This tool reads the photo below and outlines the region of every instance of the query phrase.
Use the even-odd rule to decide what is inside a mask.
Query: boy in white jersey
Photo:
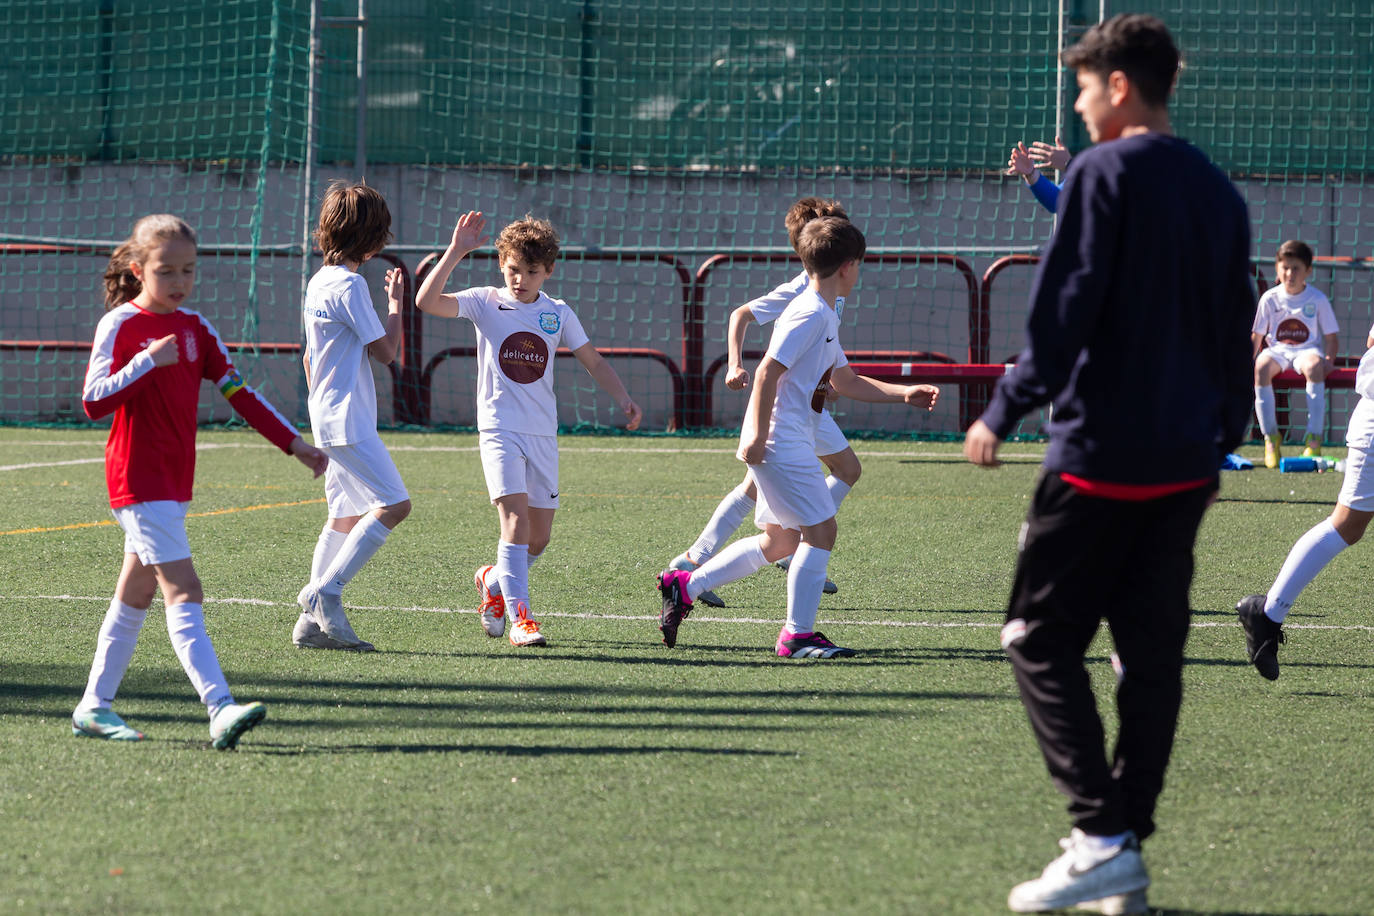
[[[1281,626],[1303,589],[1342,551],[1360,540],[1374,517],[1374,415],[1374,350],[1368,350],[1358,365],[1355,388],[1360,398],[1350,416],[1346,439],[1348,450],[1342,487],[1331,515],[1301,536],[1291,549],[1267,595],[1248,595],[1235,606],[1245,632],[1248,656],[1261,675],[1270,681],[1279,677],[1278,646],[1285,641]]]
[[[732,390],[744,390],[751,378],[742,361],[743,341],[750,321],[766,325],[779,317],[790,303],[809,286],[810,279],[804,271],[765,295],[736,308],[731,314],[728,333],[728,363],[725,383]],[[753,478],[746,473],[745,479],[722,499],[698,538],[691,547],[669,563],[670,568],[690,571],[710,559],[740,526],[755,506],[757,495]],[[826,481],[837,509],[861,476],[861,463],[828,410],[822,412],[818,421],[815,453],[831,472]],[[805,196],[789,208],[784,220],[790,243],[795,251],[802,228],[811,220],[824,216],[848,217],[838,201]],[[725,607],[714,591],[706,590],[698,596],[702,602],[714,607]],[[832,594],[839,590],[828,578],[824,584],[823,593]],[[786,570],[788,558],[784,558],[777,563]],[[837,301],[837,316],[841,306]]]
[[[387,365],[395,358],[401,335],[400,307],[403,280],[398,268],[387,272],[388,312],[385,325],[378,319],[365,281],[356,270],[385,247],[391,238],[389,209],[380,193],[368,186],[333,182],[323,200],[315,237],[325,263],[309,282],[304,307],[305,349],[303,360],[309,391],[308,404],[315,443],[330,456],[325,488],[329,518],[317,541],[312,560],[311,579],[297,597],[302,610],[291,637],[296,647],[372,651],[375,646],[357,637],[345,615],[341,590],[381,548],[392,530],[410,513],[411,505],[406,488],[377,431],[376,393],[369,357]]]
[[[424,312],[446,317],[463,317],[473,322],[477,330],[479,371],[477,396],[479,447],[489,495],[498,512],[500,531],[496,564],[480,567],[473,578],[482,598],[481,621],[488,636],[499,637],[507,631],[507,610],[515,615],[508,639],[517,647],[546,645],[546,639],[530,612],[528,570],[549,543],[553,518],[559,502],[557,430],[557,405],[553,387],[554,353],[565,346],[626,414],[628,430],[636,430],[643,414],[612,368],[589,341],[574,311],[565,303],[540,290],[553,271],[559,243],[551,223],[530,217],[509,224],[495,242],[505,287],[474,287],[451,295],[441,292],[453,269],[466,254],[487,242],[483,214],[470,211],[459,218],[450,244],[422,285],[415,304]]]
[[[1305,242],[1290,240],[1281,244],[1276,257],[1277,285],[1264,293],[1258,305],[1252,331],[1252,342],[1257,358],[1255,366],[1256,411],[1265,443],[1265,465],[1270,468],[1277,467],[1280,457],[1281,434],[1278,427],[1272,381],[1280,371],[1292,368],[1306,378],[1307,418],[1304,456],[1320,455],[1324,427],[1325,395],[1324,380],[1333,366],[1337,351],[1339,328],[1327,297],[1306,282],[1312,271],[1313,251]]]
[[[802,229],[797,248],[811,282],[777,321],[746,412],[737,456],[748,465],[760,496],[754,518],[764,534],[733,543],[695,571],[666,570],[658,575],[662,602],[660,627],[665,645],[675,646],[678,628],[701,592],[749,574],[789,554],[787,618],[774,646],[777,656],[796,658],[836,658],[855,654],[852,650],[837,646],[814,628],[830,553],[836,540],[835,504],[815,458],[816,429],[830,385],[842,395],[868,402],[903,402],[931,410],[938,399],[938,389],[929,385],[896,386],[859,376],[850,368],[838,338],[838,318],[833,304],[853,289],[866,246],[863,234],[846,219],[831,216],[813,220]]]

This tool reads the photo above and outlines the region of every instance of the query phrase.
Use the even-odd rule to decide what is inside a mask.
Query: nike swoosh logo
[[[549,498],[557,498],[559,494],[556,492],[554,492],[549,495]]]
[[[517,307],[498,304],[498,310],[518,310]]]
[[[826,339],[825,337],[825,342],[833,342],[835,338],[831,337],[827,337]]]

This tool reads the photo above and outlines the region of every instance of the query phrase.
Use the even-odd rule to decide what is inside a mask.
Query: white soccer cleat
[[[341,598],[323,593],[308,583],[298,595],[298,604],[314,621],[323,635],[339,645],[333,646],[310,646],[318,648],[337,648],[350,651],[368,652],[376,650],[374,645],[359,638],[351,627],[344,610]]]
[[[1137,892],[1141,898],[1150,881],[1134,835],[1115,851],[1103,858],[1094,859],[1083,845],[1085,834],[1075,827],[1070,837],[1059,841],[1064,852],[1045,867],[1040,877],[1015,886],[1009,894],[1008,905],[1013,912],[1040,912],[1061,909],[1081,904],[1121,907],[1120,913],[1132,913],[1140,910],[1125,908],[1137,904]]]
[[[494,566],[486,565],[479,568],[474,575],[474,582],[481,597],[480,618],[484,630],[489,637],[498,638],[505,634],[507,621],[503,596],[498,592],[493,592],[489,585],[489,579],[494,575]]]
[[[234,749],[242,735],[260,723],[266,716],[266,708],[261,702],[255,702],[245,705],[226,703],[217,710],[210,723],[210,732],[213,744],[216,749]]]
[[[292,642],[298,648],[353,651],[365,651],[362,646],[371,646],[366,643],[361,643],[357,646],[349,646],[330,637],[322,631],[312,615],[303,612],[299,617],[293,629]]]
[[[529,612],[524,602],[518,602],[516,606],[516,616],[511,628],[509,636],[510,643],[516,647],[531,647],[547,645],[547,640],[540,631],[540,625],[528,616]]]

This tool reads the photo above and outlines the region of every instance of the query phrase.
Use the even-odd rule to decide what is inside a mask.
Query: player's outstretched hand
[[[626,429],[632,431],[638,428],[642,419],[642,410],[638,404],[631,398],[626,398],[619,406],[625,414],[627,418]]]
[[[1001,463],[997,456],[1001,441],[980,418],[972,424],[967,432],[964,447],[965,457],[974,464],[983,467],[997,467]]]
[[[1011,150],[1005,174],[1018,176],[1026,180],[1035,171],[1036,165],[1023,142],[1019,142]]]
[[[460,217],[454,229],[450,248],[465,254],[483,246],[488,243],[489,237],[483,234],[486,223],[484,216],[480,211],[469,211]]]
[[[388,312],[392,314],[399,314],[403,302],[404,286],[404,277],[399,267],[395,267],[388,270],[385,277],[386,291],[388,299]]]
[[[925,384],[909,385],[904,394],[904,402],[908,405],[915,407],[923,407],[928,410],[933,410],[938,400],[940,391],[937,386]]]
[[[1053,145],[1040,141],[1034,141],[1029,150],[1029,156],[1039,167],[1057,171],[1061,171],[1066,168],[1071,158],[1070,152],[1062,143],[1057,135]]]
[[[299,461],[313,472],[313,476],[317,478],[323,474],[328,464],[328,456],[324,451],[304,441],[301,437],[297,436],[290,445],[290,453]]]
[[[157,340],[147,346],[147,351],[151,354],[155,367],[163,367],[177,364],[179,357],[179,349],[176,335],[172,334]]]
[[[749,372],[742,366],[730,369],[727,373],[725,381],[727,388],[738,391],[747,388],[750,380]]]

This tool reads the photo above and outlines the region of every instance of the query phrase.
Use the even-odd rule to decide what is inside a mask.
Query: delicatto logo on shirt
[[[1308,341],[1310,333],[1309,329],[1305,323],[1295,318],[1287,318],[1280,322],[1274,333],[1274,341],[1279,344],[1294,345],[1304,344]]]
[[[531,332],[519,331],[508,336],[499,347],[497,355],[498,364],[503,374],[514,382],[521,384],[529,384],[541,378],[546,371],[549,355],[548,346],[541,337]]]
[[[541,312],[539,316],[539,325],[542,330],[549,334],[555,334],[559,331],[560,325],[560,320],[558,315],[553,312]]]

